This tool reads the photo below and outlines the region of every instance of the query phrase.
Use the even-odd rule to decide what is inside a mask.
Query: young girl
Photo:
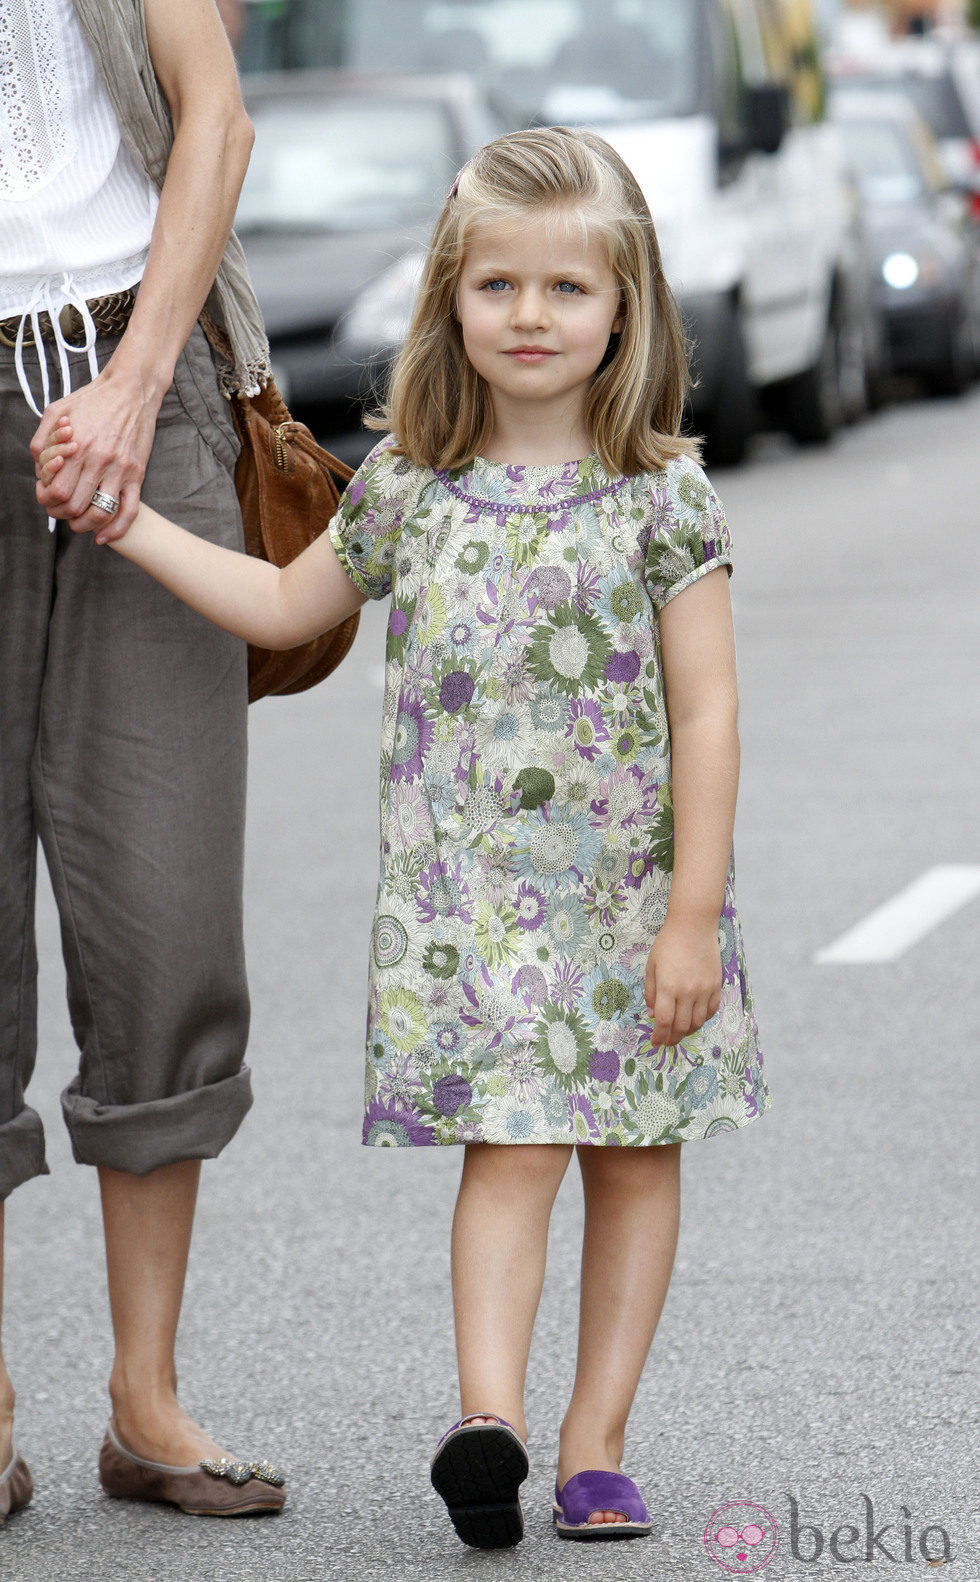
[[[486,146],[460,174],[436,226],[407,343],[394,372],[382,439],[354,478],[328,531],[284,572],[203,543],[146,509],[114,546],[219,625],[265,647],[288,648],[344,619],[367,598],[391,597],[381,755],[381,872],[371,951],[365,1142],[375,1146],[466,1145],[451,1249],[462,1418],[440,1441],[430,1473],[462,1540],[478,1548],[512,1545],[524,1535],[518,1490],[528,1471],[523,1390],[554,1198],[576,1149],[586,1203],[577,1374],[560,1433],[554,1513],[558,1534],[575,1539],[645,1535],[653,1525],[636,1486],[620,1472],[628,1416],[666,1293],[677,1239],[680,1143],[745,1126],[769,1106],[734,902],[730,858],[738,766],[728,530],[718,501],[679,429],[687,380],[683,334],[643,195],[617,154],[599,136],[556,128],[515,133]],[[41,458],[48,478],[72,445],[63,428]]]

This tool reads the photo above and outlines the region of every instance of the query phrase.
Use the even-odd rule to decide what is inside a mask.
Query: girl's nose
[[[543,328],[548,322],[547,305],[543,294],[535,290],[525,290],[516,294],[512,310],[512,324],[515,329],[526,330]]]

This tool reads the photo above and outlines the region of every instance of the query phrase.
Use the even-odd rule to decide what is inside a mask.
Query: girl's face
[[[473,228],[459,278],[456,305],[466,356],[490,389],[496,416],[542,418],[550,414],[581,428],[590,383],[607,349],[610,334],[622,328],[620,291],[600,236],[589,239],[583,229],[550,216],[508,225],[489,222]]]

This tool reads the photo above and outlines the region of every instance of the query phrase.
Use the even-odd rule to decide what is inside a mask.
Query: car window
[[[358,68],[415,72],[466,72],[476,77],[505,108],[511,123],[550,122],[596,123],[691,112],[697,106],[697,18],[701,0],[361,0],[347,8],[346,63]]]
[[[864,88],[904,93],[912,102],[931,127],[936,137],[941,139],[968,138],[971,134],[961,101],[951,74],[947,71],[937,74],[912,71],[898,74],[877,74],[867,77],[849,79]]]
[[[806,124],[822,117],[825,107],[825,87],[811,9],[804,5],[787,5],[781,0],[727,0],[738,27],[746,77],[752,83],[771,81],[785,84],[789,91],[793,121]]]
[[[742,68],[739,41],[730,13],[723,7],[711,7],[707,20],[707,32],[711,69],[714,80],[714,92],[712,98],[717,107],[719,131],[722,146],[737,148],[744,134],[744,102]]]
[[[882,122],[846,120],[843,125],[848,160],[865,202],[873,207],[910,203],[926,194],[928,188],[914,148],[899,126]]]
[[[404,100],[325,98],[307,100],[290,96],[278,101],[250,103],[249,108],[255,128],[255,143],[236,218],[236,228],[243,233],[259,230],[301,230],[332,231],[395,228],[429,215],[445,195],[455,168],[450,123],[440,103]]]

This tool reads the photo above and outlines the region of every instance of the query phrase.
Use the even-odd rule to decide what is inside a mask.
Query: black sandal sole
[[[527,1454],[514,1433],[496,1424],[466,1427],[455,1432],[433,1459],[430,1482],[446,1504],[457,1535],[467,1546],[484,1549],[513,1547],[524,1538],[524,1522],[518,1492],[530,1469]]]

